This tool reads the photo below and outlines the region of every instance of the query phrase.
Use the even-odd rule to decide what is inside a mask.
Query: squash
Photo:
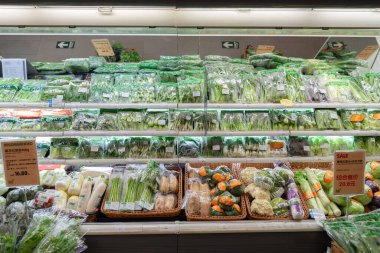
[[[244,188],[241,181],[237,179],[233,179],[229,181],[229,189],[230,193],[236,196],[241,196],[244,192]]]
[[[209,166],[202,166],[199,170],[199,175],[202,179],[206,179],[210,178],[212,174],[211,175],[211,170]]]
[[[210,214],[213,216],[224,216],[225,214],[224,210],[218,205],[214,206],[212,206],[210,210]]]
[[[226,211],[226,214],[229,216],[237,216],[241,214],[241,207],[237,204],[235,204],[231,207],[233,208],[229,211]]]

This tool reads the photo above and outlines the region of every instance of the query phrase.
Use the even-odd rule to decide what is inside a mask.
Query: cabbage
[[[333,187],[331,187],[328,191],[328,197],[331,201],[340,206],[346,206],[346,197],[342,196],[337,196],[333,194]]]
[[[355,214],[360,214],[364,213],[365,210],[363,205],[359,202],[353,199],[350,200],[350,201],[348,210],[350,215]],[[347,209],[347,207],[343,207],[342,210],[342,214],[345,215],[346,215]]]
[[[361,203],[361,204],[366,205],[370,203],[373,197],[373,193],[371,189],[368,185],[365,185],[364,192],[364,194],[362,195],[357,195],[353,197],[353,198]]]

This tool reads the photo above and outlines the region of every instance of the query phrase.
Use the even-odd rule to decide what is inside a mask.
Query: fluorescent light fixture
[[[108,7],[106,6],[102,7],[98,7],[98,12],[103,15],[111,15],[112,13],[113,7],[109,6]]]
[[[311,10],[315,11],[326,12],[373,12],[378,10],[375,8],[354,8],[356,9],[350,8],[314,8]]]
[[[38,7],[34,5],[0,5],[0,9],[34,9]]]

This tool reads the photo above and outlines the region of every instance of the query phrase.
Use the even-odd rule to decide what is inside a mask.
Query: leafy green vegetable
[[[97,125],[98,118],[100,113],[100,109],[78,109],[73,112],[73,122],[71,128],[72,130],[83,131],[88,131],[95,130]]]
[[[309,110],[305,110],[307,111],[300,111],[297,116],[297,129],[300,130],[316,130],[317,126],[314,116],[314,112]]]
[[[244,149],[246,157],[264,157],[268,156],[268,152],[267,137],[244,137]]]
[[[182,111],[176,110],[170,112],[170,121],[169,128],[170,130],[187,131],[192,131],[193,129],[193,112],[191,111]]]
[[[45,115],[47,116],[43,116],[41,120],[41,129],[43,129],[45,131],[62,131],[69,130],[71,126],[72,122],[72,118],[71,116],[63,115]]]
[[[228,157],[243,157],[245,156],[244,145],[244,141],[243,137],[225,137],[224,140],[224,145],[223,154]]]
[[[17,78],[0,78],[0,101],[3,102],[11,102],[21,86],[21,79]]]
[[[120,111],[118,113],[118,125],[120,130],[142,130],[143,128],[143,121],[145,117],[146,111],[147,110],[141,109],[130,109],[126,110]]]
[[[195,158],[200,156],[202,147],[202,138],[198,137],[180,137],[178,141],[178,157],[191,157]]]
[[[224,142],[224,137],[218,136],[210,136],[209,138],[208,136],[204,144],[203,149],[202,155],[205,157],[221,157],[223,156]]]
[[[87,58],[69,58],[71,59],[66,59],[64,62],[64,66],[65,68],[69,73],[78,74],[88,73],[90,70],[90,66],[89,62]]]
[[[245,130],[245,122],[244,111],[221,111],[221,130],[224,131],[241,131]]]
[[[79,141],[78,153],[78,157],[81,159],[86,158],[92,158],[99,159],[103,157],[104,151],[104,143],[103,138],[81,138]]]
[[[96,130],[109,131],[114,131],[118,130],[118,123],[116,110],[102,110],[100,115],[99,115],[97,124],[96,129]]]
[[[271,122],[270,115],[268,111],[245,111],[246,122],[247,130],[250,131],[270,131],[272,127],[271,126]]]
[[[210,96],[209,101],[210,99],[210,103],[233,103],[237,101],[237,81],[235,78],[227,76],[216,76],[216,77],[209,79],[208,82]]]
[[[169,115],[168,111],[152,110],[148,110],[146,114],[146,116],[144,120],[144,129],[167,130],[168,128],[168,121]]]
[[[179,81],[178,85],[178,89],[179,103],[200,103],[204,102],[204,85],[203,80],[195,78],[187,78],[184,80]]]
[[[110,137],[105,140],[104,147],[104,157],[111,158],[121,158],[126,157],[129,151],[128,152],[129,144],[129,139],[124,137]]]
[[[71,138],[65,137],[67,138],[52,138],[51,140],[50,157],[53,159],[72,159],[76,158],[79,144],[79,139],[77,138]]]
[[[368,129],[368,125],[367,120],[368,116],[366,112],[363,110],[342,110],[341,109],[340,114],[344,128],[348,130],[364,130]]]
[[[315,117],[317,124],[318,129],[321,130],[326,130],[330,129],[335,130],[341,130],[343,127],[341,120],[339,116],[335,109],[319,109],[315,110]]]
[[[297,128],[297,121],[298,117],[297,116],[298,112],[294,111],[284,110],[275,110],[271,112],[271,121],[273,126],[273,130],[296,130]]]
[[[173,103],[177,103],[178,99],[177,98],[177,83],[161,83],[157,85],[156,93],[157,95],[157,99],[156,97],[157,102],[164,102]]]
[[[149,151],[149,149],[151,145],[151,138],[145,137],[133,137],[130,139],[129,150],[129,157],[132,158],[147,158],[150,156]]]
[[[156,158],[171,158],[175,157],[176,150],[175,149],[175,137],[153,137],[151,141],[151,144],[149,150],[150,156]]]

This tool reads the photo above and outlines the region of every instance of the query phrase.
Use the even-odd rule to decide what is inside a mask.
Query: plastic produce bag
[[[66,59],[64,62],[64,66],[67,72],[75,74],[79,74],[88,73],[90,70],[90,66],[89,62],[87,58],[69,58],[71,59]]]
[[[209,101],[210,99],[210,103],[233,103],[237,101],[237,81],[235,78],[227,76],[216,76],[216,77],[209,79],[208,82],[210,96]]]
[[[200,137],[183,137],[178,139],[178,157],[188,157],[195,158],[200,156],[202,148],[202,138]]]
[[[100,111],[99,109],[85,109],[81,110],[75,110],[73,113],[73,122],[71,128],[72,130],[81,131],[88,131],[95,130],[96,128]]]
[[[129,109],[127,110],[123,110],[118,112],[118,125],[120,130],[142,130],[143,128],[143,122],[145,117],[146,111],[145,109]]]
[[[0,131],[11,131],[14,127],[19,118],[15,117],[0,117]]]
[[[311,149],[309,145],[308,138],[309,137],[297,136],[290,136],[289,139],[289,155],[292,156],[310,156],[311,152]]]
[[[99,159],[103,157],[104,153],[104,142],[103,138],[82,138],[79,140],[78,155],[79,159],[92,158]]]
[[[139,63],[139,69],[157,69],[158,65],[158,61],[156,60],[145,60],[140,62]]]
[[[51,139],[47,137],[40,137],[36,138],[37,153],[37,157],[40,158],[47,158],[49,154],[50,148]]]
[[[210,136],[208,137],[207,137],[203,147],[202,156],[207,157],[223,157],[224,143],[224,137],[220,136]]]
[[[113,83],[117,86],[118,85],[122,85],[135,84],[136,82],[137,77],[137,73],[123,73],[121,74],[117,74],[113,77],[115,77],[115,83]]]
[[[72,116],[70,115],[47,115],[42,117],[41,122],[41,128],[45,131],[65,131],[70,129],[72,122]]]
[[[319,110],[315,110],[315,117],[317,124],[318,129],[321,130],[330,130],[328,129],[335,130],[339,130],[343,129],[343,126],[340,118],[336,110],[334,109],[317,109]]]
[[[47,101],[50,99],[60,99],[63,101],[67,100],[66,99],[66,97],[69,91],[69,87],[68,85],[66,86],[45,86],[42,88],[41,95],[41,101]]]
[[[131,137],[129,144],[129,157],[132,158],[149,158],[150,156],[149,151],[151,144],[151,138],[147,137]]]
[[[42,122],[41,118],[19,118],[13,126],[12,130],[23,131],[40,131],[42,130],[41,126]]]
[[[117,100],[117,96],[116,96],[114,87],[112,86],[108,86],[92,85],[90,88],[89,102],[97,103],[101,103],[114,102]]]
[[[128,150],[129,147],[128,142],[128,138],[122,137],[110,137],[106,139],[104,143],[104,157],[109,158],[121,158],[126,157],[129,151]]]
[[[156,101],[158,102],[177,103],[178,99],[177,98],[177,83],[161,83],[156,86],[157,87],[156,92]]]
[[[224,147],[223,152],[226,157],[230,157],[234,158],[243,157],[245,156],[244,145],[244,141],[243,137],[225,137],[224,140]]]
[[[336,151],[341,150],[353,150],[354,148],[354,140],[353,136],[346,136],[342,137],[338,136],[330,136],[327,138],[330,146],[330,150],[332,154],[333,153]]]
[[[170,130],[187,131],[192,131],[193,129],[193,112],[191,111],[182,111],[176,110],[170,112],[170,121],[169,128]]]
[[[367,119],[368,117],[367,113],[363,110],[341,110],[340,112],[341,120],[342,118],[343,127],[348,130],[367,130],[369,126]]]
[[[204,81],[200,79],[194,78],[187,78],[184,80],[179,81],[178,86],[178,95],[179,99],[178,102],[181,103],[203,103],[204,101]]]
[[[378,137],[357,136],[356,136],[355,135],[354,140],[355,149],[362,149],[366,151],[366,155],[373,156],[379,155],[380,153],[380,138]]]
[[[45,78],[47,82],[47,86],[64,86],[69,85],[70,82],[75,80],[75,75],[47,75],[43,77]]]
[[[310,156],[327,156],[331,154],[330,147],[330,145],[327,138],[323,136],[311,136],[308,138],[308,142],[310,147]]]
[[[153,103],[156,101],[155,96],[155,87],[151,85],[132,85],[128,87],[129,91],[129,102],[134,103]]]
[[[269,131],[272,129],[270,115],[268,111],[245,111],[246,123],[246,127],[248,131]]]
[[[90,83],[87,81],[70,81],[68,90],[66,94],[65,95],[65,101],[70,102],[87,102],[89,97],[90,87]]]
[[[297,116],[297,129],[302,131],[303,130],[316,130],[317,126],[317,124],[315,120],[314,113],[312,110],[303,110],[305,111],[300,111]]]
[[[380,110],[368,110],[368,115],[367,119],[368,123],[368,129],[375,130],[380,130]]]
[[[100,56],[89,56],[88,60],[89,60],[90,69],[93,70],[97,68],[107,64],[107,62],[105,58]]]
[[[144,120],[144,128],[145,130],[149,129],[160,130],[167,130],[168,128],[168,123],[169,115],[168,111],[164,110],[148,110],[146,114],[146,116]]]
[[[241,131],[245,130],[245,122],[244,111],[221,111],[221,130],[224,131]]]
[[[306,91],[307,99],[310,102],[327,102],[326,88],[324,87],[316,76],[302,76],[302,79],[305,86]]]
[[[45,62],[35,68],[39,72],[39,74],[48,75],[61,74],[65,74],[66,72],[65,68],[64,67],[64,63],[60,62]]]
[[[286,157],[287,155],[287,150],[286,137],[271,137],[267,139],[268,147],[268,152],[269,156],[274,157]]]
[[[153,137],[151,141],[151,144],[149,152],[151,156],[151,157],[158,158],[174,158],[176,153],[175,146],[175,137]]]
[[[159,60],[157,68],[162,71],[175,71],[179,70],[179,61],[177,60],[164,60],[160,59],[160,62]]]
[[[77,157],[77,153],[79,144],[79,139],[77,138],[52,138],[51,141],[50,154],[50,158],[55,159],[73,159]]]
[[[271,121],[273,126],[273,130],[296,130],[297,128],[298,111],[285,110],[275,110],[271,112]]]
[[[370,101],[375,102],[380,102],[380,74],[378,73],[361,73],[357,75],[356,74],[355,78],[367,96],[369,97]]]
[[[91,85],[100,86],[110,86],[114,85],[114,75],[112,74],[92,74],[91,77]]]
[[[284,70],[277,69],[271,70],[260,71],[257,76],[260,83],[260,94],[259,96],[262,102],[278,103],[282,99],[288,99],[289,97],[287,93],[287,88],[286,75]]]
[[[41,101],[41,97],[42,87],[46,86],[46,81],[42,80],[25,80],[27,81],[23,81],[23,85],[19,91],[18,91],[13,100],[15,102],[37,102]]]
[[[267,137],[244,137],[244,146],[245,156],[248,157],[264,157],[268,156],[268,152]]]
[[[159,74],[161,82],[166,83],[176,83],[177,81],[177,79],[180,74],[180,72],[178,71],[160,71]]]
[[[286,92],[288,96],[288,97],[291,101],[300,102],[306,102],[306,98],[305,87],[302,80],[301,73],[299,70],[292,69],[288,69],[285,71],[287,83],[286,88]]]
[[[208,55],[204,57],[205,61],[229,61],[230,59],[231,58],[227,56],[213,55]]]
[[[257,78],[256,75],[250,75],[246,74],[240,76],[241,80],[240,84],[241,88],[239,94],[239,98],[242,102],[247,103],[254,103],[259,102],[259,99],[257,94],[259,86],[259,83]]]
[[[205,131],[207,128],[207,131],[217,131],[219,130],[219,126],[218,113],[217,111],[206,111],[208,112],[200,111],[195,111],[193,116],[194,120],[194,131]]]
[[[96,125],[96,130],[109,131],[117,131],[118,129],[117,110],[102,110],[98,118],[97,127]]]

